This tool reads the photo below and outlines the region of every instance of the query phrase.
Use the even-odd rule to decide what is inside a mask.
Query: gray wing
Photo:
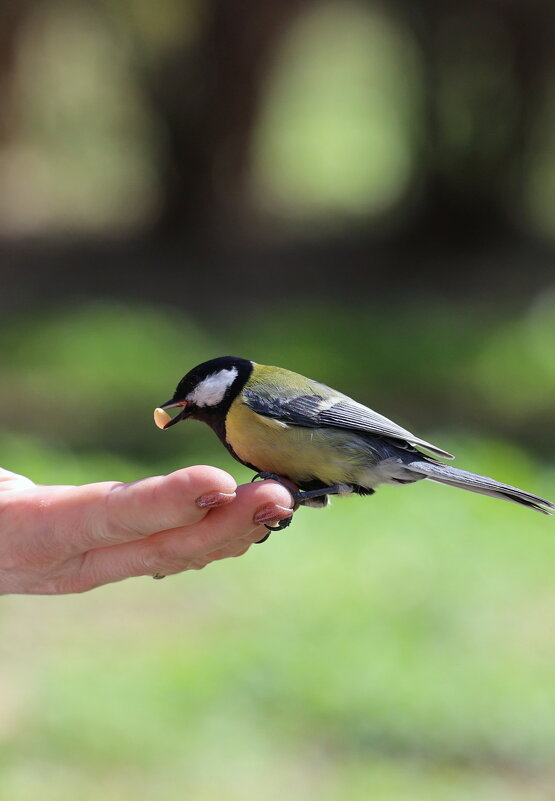
[[[454,455],[416,436],[387,418],[357,402],[313,381],[314,388],[322,387],[322,394],[306,394],[288,397],[267,396],[248,388],[243,394],[245,402],[252,410],[261,415],[279,420],[290,425],[310,427],[334,427],[392,438],[429,451],[446,459],[453,459]]]

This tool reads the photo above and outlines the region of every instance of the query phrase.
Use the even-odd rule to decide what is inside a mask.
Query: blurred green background
[[[546,2],[396,0],[390,3],[301,0],[107,0],[41,3],[23,0],[0,5],[0,449],[2,465],[44,484],[134,479],[200,462],[219,465],[244,482],[251,474],[232,461],[207,428],[193,423],[163,435],[152,424],[152,409],[170,395],[179,378],[198,362],[227,352],[289,367],[336,386],[457,454],[459,464],[553,498],[555,481],[555,212],[555,6]],[[336,501],[328,511],[300,510],[292,527],[241,558],[160,582],[142,578],[71,598],[4,597],[0,606],[0,801],[140,800],[251,801],[257,799],[421,801],[546,801],[555,798],[555,541],[552,521],[523,509],[432,484],[382,489],[373,498]]]

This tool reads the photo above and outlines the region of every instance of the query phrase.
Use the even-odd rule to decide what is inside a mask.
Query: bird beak
[[[154,413],[155,422],[158,427],[164,430],[174,425],[184,419],[188,416],[187,403],[186,401],[180,401],[176,402],[172,399],[170,399],[157,408]],[[167,409],[176,408],[181,407],[182,411],[172,418],[164,411]]]

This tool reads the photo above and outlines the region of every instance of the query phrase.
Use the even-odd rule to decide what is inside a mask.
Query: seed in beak
[[[161,408],[157,407],[154,411],[154,421],[156,425],[159,429],[164,429],[165,427],[172,419],[168,413]]]

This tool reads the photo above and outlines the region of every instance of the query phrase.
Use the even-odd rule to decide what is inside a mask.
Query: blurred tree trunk
[[[206,19],[200,40],[192,52],[186,47],[161,68],[150,83],[150,99],[166,131],[167,146],[162,167],[163,198],[156,232],[164,237],[200,237],[213,234],[221,223],[240,224],[252,137],[268,67],[284,33],[298,14],[311,0],[210,0],[206,4]]]
[[[547,96],[546,82],[553,59],[555,43],[555,5],[537,2],[517,3],[500,0],[461,3],[457,0],[409,0],[400,4],[401,15],[413,32],[420,51],[424,77],[423,140],[419,152],[419,196],[404,231],[397,232],[413,243],[418,241],[425,247],[437,240],[449,241],[456,245],[495,242],[517,232],[508,201],[517,208],[527,180],[527,164],[543,102]],[[450,70],[457,68],[457,53],[446,47],[446,31],[456,32],[457,25],[462,26],[460,35],[469,37],[464,45],[471,50],[473,40],[486,42],[493,33],[491,66],[495,66],[495,47],[499,48],[499,82],[497,94],[491,86],[475,91],[467,112],[471,119],[472,131],[464,146],[457,151],[446,142],[443,108],[446,93],[450,93],[450,100],[457,102],[456,92],[462,92],[474,78],[470,68],[465,75],[467,85],[449,85]],[[499,119],[503,122],[503,131],[495,144],[490,131],[497,129]],[[471,87],[466,93],[466,99],[473,94]]]
[[[14,80],[20,33],[23,29],[33,4],[32,0],[0,0],[0,141],[3,146],[13,135],[17,125],[17,112],[14,88]]]

